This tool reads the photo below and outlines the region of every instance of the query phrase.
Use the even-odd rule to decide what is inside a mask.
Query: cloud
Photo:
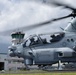
[[[71,13],[71,11],[67,9],[63,9],[60,7],[61,8],[57,7],[49,6],[43,4],[31,2],[27,2],[26,0],[0,0],[0,31],[4,31],[10,29],[18,28],[19,27],[26,26],[28,25],[37,23],[46,21],[47,20],[57,17],[62,17],[60,16],[69,15],[67,14]],[[61,26],[62,27],[65,28],[68,23],[70,19],[64,19],[66,20],[59,21],[48,25],[40,28],[37,28],[31,31],[31,30],[27,32],[25,31],[27,35],[38,33],[42,33],[43,31],[43,33],[48,32],[59,31]],[[0,40],[1,38],[0,43],[4,42],[2,43],[8,43],[12,40],[7,39],[10,37],[7,38],[7,37],[0,36]],[[76,1],[74,0],[65,0],[64,2],[72,5],[73,7],[73,3],[75,7],[75,3]]]
[[[15,2],[17,3],[10,1],[6,0],[4,1],[0,1],[1,5],[2,3],[2,8],[0,10],[1,10],[0,21],[0,31],[3,31],[16,28],[29,25],[30,24],[38,23],[52,18],[54,14],[54,16],[57,14],[54,13],[53,15],[52,13],[54,9],[54,11],[58,8],[47,7],[49,6],[39,4],[37,3],[25,2],[21,1],[23,2]],[[0,41],[2,43],[9,43],[10,41],[9,37],[11,36],[8,37],[0,36],[0,39],[3,39],[1,40]],[[37,31],[35,30],[31,31],[28,31],[29,34],[33,34],[38,33],[34,31]],[[41,32],[41,29],[39,27],[38,32],[39,30],[39,28]],[[30,33],[31,32],[33,33]]]
[[[1,10],[0,23],[0,31],[11,29],[18,28],[19,27],[26,26],[30,24],[36,24],[34,23],[45,22],[43,21],[48,20],[59,16],[61,11],[60,12],[60,8],[56,8],[49,6],[51,7],[37,3],[29,2],[27,2],[23,0],[24,1],[19,0],[15,1],[17,0],[10,0],[12,1],[7,0],[4,2],[5,1],[2,2],[1,0],[2,5],[5,7],[4,10]],[[62,14],[60,15],[65,15],[63,14]]]
[[[52,9],[55,10],[55,9],[49,7],[34,3],[28,2],[29,3],[25,2],[17,3],[12,3],[8,1],[7,3],[6,1],[6,5],[4,1],[2,4],[2,6],[3,4],[5,8],[3,8],[4,10],[1,10],[0,23],[0,27],[1,25],[0,30],[2,31],[3,30],[7,30],[13,28],[15,28],[29,24],[33,24],[41,21],[47,20],[49,17],[50,15],[52,17],[54,15],[51,15],[52,11]],[[7,11],[4,11],[5,9]]]

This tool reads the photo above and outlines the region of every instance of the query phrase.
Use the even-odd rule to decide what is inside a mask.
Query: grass
[[[76,75],[76,74],[75,70],[74,72],[50,72],[38,70],[31,70],[33,71],[29,70],[31,71],[12,71],[1,73],[0,74],[0,75]],[[15,72],[15,73],[14,74],[14,72]],[[17,73],[18,74],[16,74],[16,73]]]
[[[76,75],[76,72],[72,72],[68,73],[69,72],[63,73],[54,73],[51,72],[47,73],[35,73],[25,74],[27,73],[21,74],[0,74],[1,75]]]

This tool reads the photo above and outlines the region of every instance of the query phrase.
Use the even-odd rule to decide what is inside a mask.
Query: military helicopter
[[[68,5],[61,3],[57,2],[53,2],[51,3],[57,6],[61,6],[65,8],[67,8],[73,11],[72,13],[66,16],[54,19],[48,21],[33,25],[25,27],[22,28],[28,30],[35,28],[46,25],[55,21],[56,21],[67,18],[72,17],[74,18],[72,20],[68,25],[62,32],[50,33],[45,34],[31,35],[24,40],[24,35],[25,35],[24,33],[19,31],[20,32],[15,32],[11,34],[12,38],[12,46],[9,47],[9,54],[11,57],[15,57],[15,56],[24,58],[24,63],[28,69],[28,65],[36,65],[40,66],[44,65],[42,66],[51,65],[57,63],[60,61],[63,62],[76,62],[76,17],[75,19],[76,15],[76,9]]]

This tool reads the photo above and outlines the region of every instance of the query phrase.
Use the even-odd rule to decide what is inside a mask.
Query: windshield
[[[27,38],[23,45],[25,47],[26,47],[39,44],[41,43],[40,38],[39,40],[38,36],[34,35],[36,36],[34,36]]]

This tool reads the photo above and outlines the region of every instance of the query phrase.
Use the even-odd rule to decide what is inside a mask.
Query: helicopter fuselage
[[[55,33],[43,34],[28,36],[30,37],[26,38],[24,42],[20,44],[14,45],[15,47],[15,50],[13,47],[12,45],[11,49],[14,49],[13,51],[10,52],[10,56],[14,56],[23,57],[24,59],[25,64],[31,65],[35,64],[38,65],[43,64],[45,65],[57,63],[60,59],[62,62],[75,62],[76,60],[75,61],[76,56],[75,47],[76,49],[75,45],[76,47],[76,35],[75,33],[71,33],[67,32],[68,33],[64,32],[57,32]]]

